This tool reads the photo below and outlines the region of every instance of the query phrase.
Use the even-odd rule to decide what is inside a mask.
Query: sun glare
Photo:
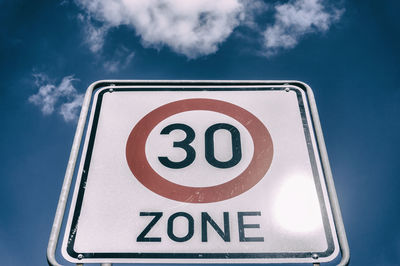
[[[314,183],[311,179],[303,176],[294,176],[282,184],[278,192],[274,206],[274,217],[277,223],[283,228],[288,231],[302,233],[307,233],[315,230],[322,226],[322,222],[319,204]]]

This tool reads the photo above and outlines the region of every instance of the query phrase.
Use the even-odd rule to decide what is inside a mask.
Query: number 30
[[[211,125],[205,132],[205,157],[208,163],[217,168],[230,168],[238,164],[242,158],[241,145],[240,133],[238,129],[230,124],[222,123]],[[177,123],[169,125],[162,130],[159,134],[166,135],[175,130],[183,130],[187,136],[184,140],[173,143],[173,147],[181,148],[186,151],[186,158],[179,162],[172,161],[167,157],[158,157],[159,161],[165,166],[174,169],[180,169],[189,166],[195,160],[196,154],[195,150],[190,144],[195,138],[195,133],[192,128],[184,124]],[[227,161],[220,161],[215,158],[214,149],[214,133],[221,129],[227,130],[231,133],[232,147],[232,158]]]

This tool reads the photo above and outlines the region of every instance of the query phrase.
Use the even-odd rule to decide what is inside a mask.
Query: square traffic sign
[[[115,84],[101,87],[94,92],[88,125],[61,253],[67,260],[77,263],[121,262],[178,263],[274,263],[298,262],[319,263],[333,260],[339,254],[339,246],[331,204],[326,182],[326,171],[320,157],[323,151],[316,137],[315,120],[313,116],[310,91],[300,83],[220,83],[208,84],[202,83],[166,84]]]

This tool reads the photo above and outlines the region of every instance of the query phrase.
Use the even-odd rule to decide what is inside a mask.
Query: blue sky
[[[398,1],[340,1],[306,0],[274,1],[189,1],[185,4],[174,1],[139,1],[126,5],[119,1],[44,1],[2,0],[0,4],[0,109],[2,113],[0,140],[0,210],[0,254],[3,265],[46,265],[45,251],[71,146],[82,94],[91,82],[102,79],[225,79],[300,80],[309,84],[314,91],[352,255],[351,265],[400,265],[399,191],[400,107],[400,24],[397,17]]]

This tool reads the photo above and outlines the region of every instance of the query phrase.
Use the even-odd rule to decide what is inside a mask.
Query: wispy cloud
[[[104,69],[108,72],[113,73],[114,73],[120,70],[127,68],[130,63],[132,60],[135,54],[134,52],[130,52],[126,47],[123,46],[121,47],[115,51],[114,56],[109,60],[105,60],[103,64]]]
[[[61,82],[57,85],[50,81],[47,75],[43,73],[33,74],[35,80],[34,83],[38,90],[36,94],[30,96],[28,100],[33,104],[39,107],[44,115],[51,115],[56,109],[62,115],[63,119],[67,122],[76,120],[81,105],[83,100],[83,94],[78,94],[77,89],[73,86],[72,82],[76,80],[73,76],[67,76],[63,78]]]
[[[109,25],[104,25],[98,26],[94,25],[90,16],[89,15],[85,16],[81,14],[78,15],[78,20],[82,23],[83,27],[83,31],[85,36],[85,42],[93,53],[97,53],[98,52],[103,48],[105,37],[109,29]]]
[[[279,50],[294,48],[303,36],[312,33],[326,32],[340,17],[343,10],[328,7],[327,0],[293,0],[268,3],[258,0],[157,0],[132,0],[128,1],[120,0],[75,0],[84,11],[84,15],[79,15],[79,19],[83,22],[86,42],[92,52],[97,53],[102,49],[108,30],[123,25],[133,29],[136,35],[140,37],[143,46],[159,49],[165,46],[177,53],[182,54],[191,59],[215,53],[219,47],[235,30],[239,26],[247,27],[257,32],[258,40],[262,40],[262,48],[266,55],[276,54]],[[115,65],[110,61],[108,67],[112,73]]]
[[[289,49],[295,47],[303,36],[307,34],[327,31],[333,22],[337,21],[343,13],[343,10],[333,8],[329,10],[323,5],[321,0],[293,0],[288,3],[275,6],[275,21],[273,25],[267,27],[264,33],[265,46],[267,55],[271,55],[275,54],[282,49]]]
[[[63,117],[65,121],[73,121],[77,119],[78,113],[83,102],[83,94],[77,94],[75,95],[74,95],[72,100],[73,101],[64,103],[60,106],[60,110],[59,112]]]

